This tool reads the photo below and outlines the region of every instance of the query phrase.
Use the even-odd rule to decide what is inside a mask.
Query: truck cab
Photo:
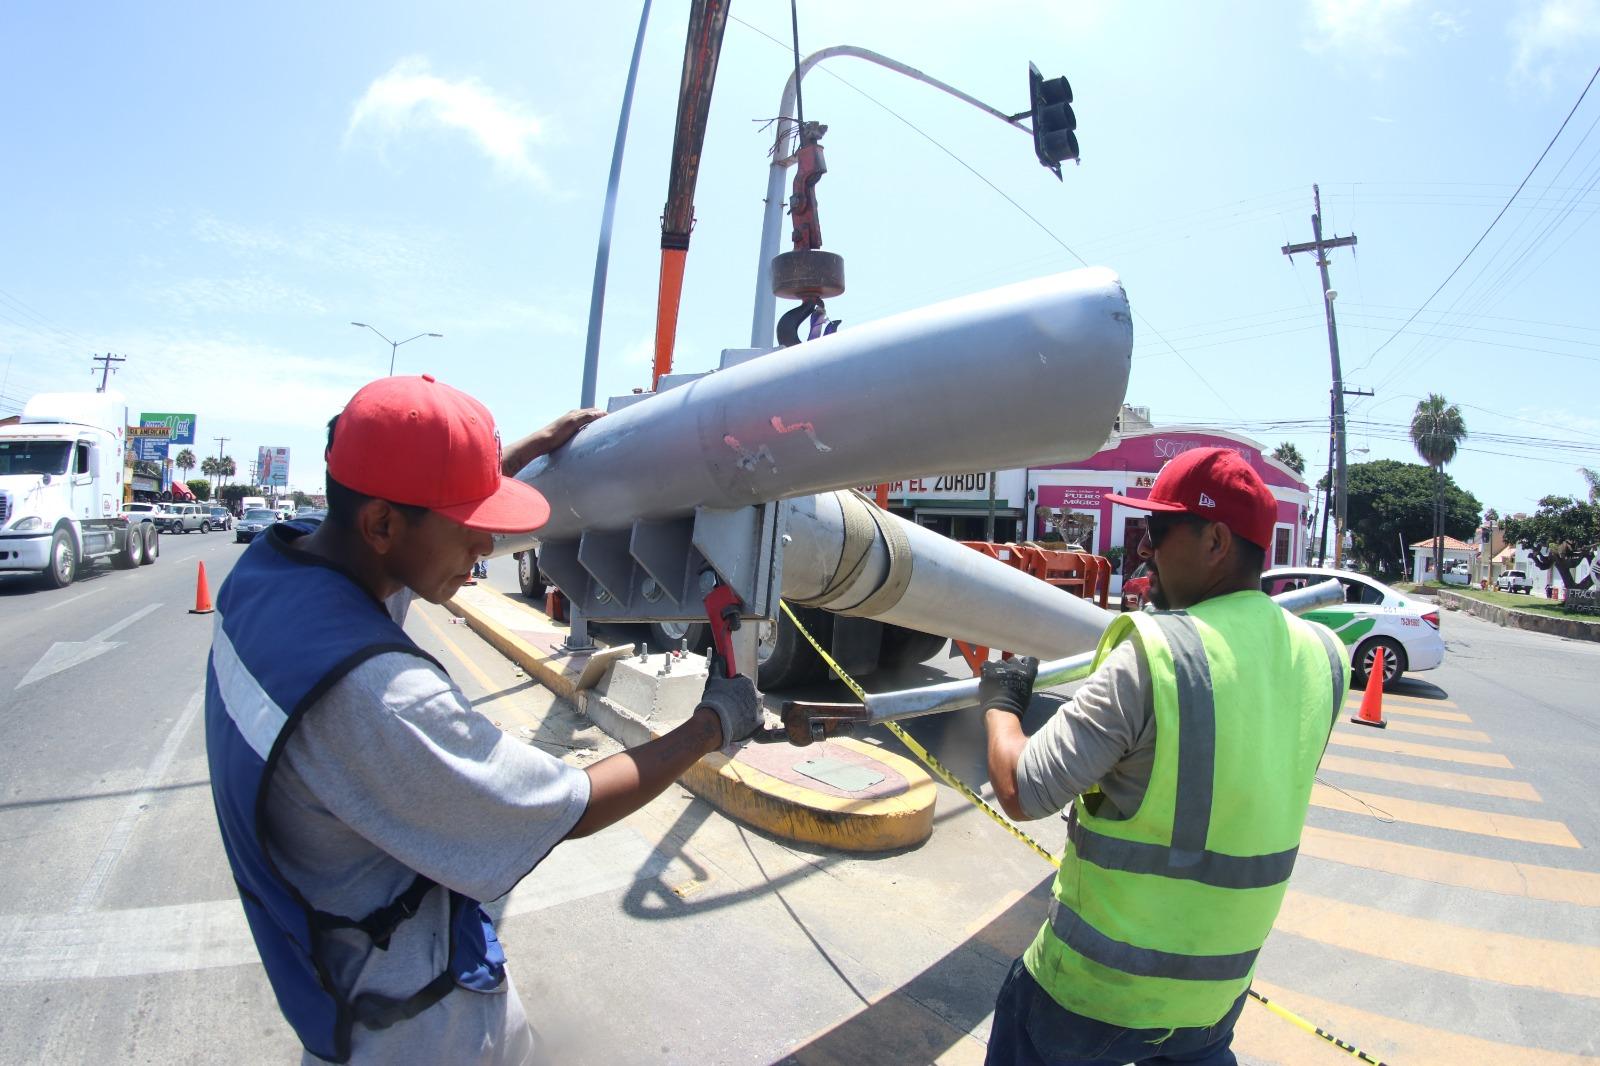
[[[31,571],[41,574],[47,583],[59,588],[73,581],[82,565],[93,559],[108,558],[121,569],[147,561],[145,523],[128,519],[123,513],[126,408],[119,395],[106,393],[86,394],[41,394],[28,402],[18,423],[0,427],[0,571]]]

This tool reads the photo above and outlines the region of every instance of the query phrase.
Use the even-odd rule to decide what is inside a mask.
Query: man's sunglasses
[[[1170,532],[1182,526],[1199,527],[1208,524],[1207,520],[1190,514],[1171,512],[1152,512],[1145,518],[1145,526],[1152,548],[1158,547]]]

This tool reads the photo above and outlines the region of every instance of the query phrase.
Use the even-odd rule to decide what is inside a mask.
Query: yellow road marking
[[[1486,744],[1491,743],[1491,737],[1482,731],[1446,726],[1433,725],[1396,719],[1390,721],[1387,727],[1394,732]],[[1359,728],[1350,723],[1344,723],[1352,728]],[[1386,717],[1389,709],[1385,708]]]
[[[1493,768],[1512,769],[1512,765],[1506,757],[1498,753],[1451,748],[1392,739],[1385,732],[1369,731],[1364,727],[1360,730],[1336,730],[1330,738],[1329,744],[1376,751]]]
[[[1328,1031],[1357,1043],[1367,1053],[1389,1062],[1438,1062],[1503,1066],[1593,1066],[1594,1060],[1585,1056],[1543,1050],[1478,1038],[1408,1022],[1276,986],[1257,978],[1253,982],[1254,989]],[[1300,1033],[1256,1005],[1247,1004],[1239,1024],[1233,1047],[1248,1054],[1286,1063],[1354,1061],[1350,1056],[1309,1035]],[[1279,1050],[1283,1040],[1271,1034],[1270,1025],[1300,1039],[1290,1053]],[[1266,1039],[1258,1042],[1257,1032]]]
[[[1438,711],[1427,708],[1407,706],[1397,706],[1386,700],[1384,704],[1385,717],[1392,714],[1442,721],[1470,724],[1472,720],[1467,714],[1450,711]],[[1360,700],[1349,700],[1345,706],[1353,713],[1360,709]]]
[[[1600,997],[1600,948],[1453,925],[1431,919],[1412,917],[1292,890],[1287,894],[1275,928],[1338,948],[1476,980],[1483,980],[1589,998]],[[1431,1055],[1429,1061],[1455,1061]],[[1362,1043],[1361,1036],[1352,1036],[1353,1042]]]
[[[1533,802],[1542,802],[1542,798],[1531,784],[1521,781],[1500,779],[1399,765],[1329,753],[1324,755],[1321,764],[1322,769],[1379,779]]]
[[[1479,811],[1356,791],[1342,791],[1317,783],[1313,787],[1311,804],[1328,809],[1361,814],[1370,814],[1367,804],[1383,814],[1405,823],[1514,840],[1572,848],[1583,847],[1562,822]]]
[[[494,681],[474,662],[461,649],[429,615],[425,610],[417,610],[416,613],[450,651],[453,655],[483,687],[486,693],[492,694],[498,690]]]
[[[1347,865],[1376,870],[1425,881],[1512,896],[1600,908],[1600,874],[1484,858],[1307,826],[1303,832],[1299,854]]]

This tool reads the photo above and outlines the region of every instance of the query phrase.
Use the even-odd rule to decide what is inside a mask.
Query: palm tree
[[[225,479],[235,476],[236,472],[236,465],[231,456],[224,456],[219,460],[218,467],[218,472],[220,477]]]
[[[218,476],[220,472],[220,463],[218,458],[207,456],[200,464],[201,471],[204,476],[214,481]]]
[[[1588,499],[1590,503],[1600,503],[1600,472],[1586,467],[1579,467],[1579,471],[1587,483],[1588,487]]]
[[[188,473],[194,469],[197,464],[194,452],[188,448],[184,448],[175,456],[174,465],[184,473],[184,479],[187,480]]]
[[[1455,458],[1459,443],[1469,435],[1459,408],[1438,394],[1430,393],[1426,399],[1419,402],[1410,425],[1410,436],[1418,454],[1435,471],[1436,489],[1434,515],[1434,580],[1442,580],[1444,475],[1443,467]]]
[[[1305,468],[1305,459],[1293,442],[1283,442],[1272,452],[1272,457],[1292,469],[1296,474],[1303,475]]]

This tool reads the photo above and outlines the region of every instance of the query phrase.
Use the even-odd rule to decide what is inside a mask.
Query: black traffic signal
[[[1072,106],[1072,90],[1066,77],[1046,80],[1030,61],[1029,72],[1032,132],[1036,154],[1040,162],[1061,178],[1060,163],[1079,159],[1079,145],[1074,133],[1076,122]]]

